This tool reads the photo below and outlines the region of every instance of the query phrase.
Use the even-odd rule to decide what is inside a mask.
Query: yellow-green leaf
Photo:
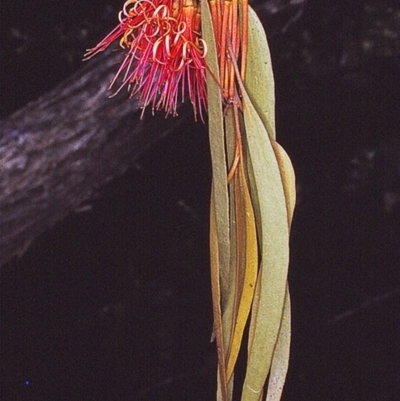
[[[286,202],[288,218],[288,225],[290,229],[293,216],[296,199],[296,194],[295,175],[294,171],[293,166],[289,157],[281,145],[272,139],[271,143],[273,147],[278,164],[280,172],[284,190]]]
[[[237,257],[237,238],[238,222],[236,218],[236,209],[235,190],[233,181],[229,187],[230,217],[230,264],[227,301],[222,312],[223,338],[225,350],[225,355],[227,355],[233,331],[236,313],[236,298],[237,268],[238,264]],[[232,109],[227,109],[224,117],[225,127],[225,138],[228,166],[232,164],[234,158],[236,143],[234,123]],[[228,380],[228,399],[232,400],[233,384],[233,374]],[[227,181],[225,176],[225,185],[227,185]]]
[[[267,401],[279,401],[281,398],[284,384],[288,368],[290,350],[291,332],[291,311],[289,290],[287,286],[283,313],[277,341],[273,356],[267,391]],[[277,159],[283,184],[286,201],[286,205],[288,218],[288,226],[290,230],[295,204],[296,194],[294,170],[289,157],[283,148],[276,142],[272,140],[271,142]]]
[[[211,197],[210,218],[210,243],[211,277],[212,298],[214,322],[214,333],[216,340],[218,360],[218,378],[217,401],[228,401],[226,372],[225,355],[225,351],[223,341],[223,329],[222,322],[220,298],[219,261],[219,247],[217,235],[214,193],[212,189]]]
[[[266,401],[280,401],[288,368],[290,348],[291,330],[291,322],[290,299],[289,291],[287,287],[282,319],[279,334],[273,356],[270,374],[268,384]]]
[[[249,6],[249,18],[248,43],[245,78],[244,82],[247,93],[253,105],[267,130],[270,137],[275,139],[275,97],[274,80],[270,53],[267,40],[264,29],[255,12]]]
[[[242,395],[242,401],[258,401],[271,365],[272,358],[278,335],[282,317],[286,288],[287,273],[289,258],[289,234],[285,195],[278,165],[268,134],[264,125],[246,93],[243,93],[243,109],[248,151],[254,180],[252,189],[255,193],[253,199],[257,199],[260,216],[258,222],[260,237],[262,267],[258,277],[259,293],[258,308],[253,308],[251,317],[253,330],[250,335],[249,342],[247,370]]]
[[[238,225],[238,219],[236,218],[237,202],[235,199],[235,190],[234,179],[228,189],[229,190],[230,226],[230,263],[227,301],[222,310],[223,317],[224,337],[225,351],[228,352],[228,349],[235,319],[236,299],[235,289],[237,280],[237,267],[239,262],[237,259],[237,244],[238,240],[237,235]],[[231,165],[234,158],[236,143],[233,112],[229,108],[226,112],[224,119],[225,123],[225,132],[227,152],[228,159]],[[227,185],[226,176],[225,178],[225,184]]]
[[[254,294],[258,268],[258,257],[257,238],[255,218],[249,191],[242,164],[239,168],[241,190],[242,202],[244,208],[243,212],[245,223],[245,242],[243,251],[245,263],[244,262],[243,282],[240,288],[236,288],[236,292],[240,291],[240,301],[238,305],[238,309],[226,364],[227,374],[227,380],[229,380],[233,372],[237,359],[241,345],[244,330],[249,314]]]
[[[221,283],[221,298],[222,310],[226,306],[228,294],[229,268],[230,247],[229,228],[229,208],[228,191],[226,183],[227,172],[222,106],[220,89],[219,85],[215,82],[214,77],[219,77],[218,66],[218,61],[211,17],[208,3],[204,0],[201,4],[202,35],[208,46],[208,50],[206,58],[206,62],[212,74],[207,70],[208,113],[209,119],[209,136],[212,164],[212,174],[213,178],[212,182],[214,194],[216,221],[216,226],[219,250],[219,262],[220,266],[219,271]]]

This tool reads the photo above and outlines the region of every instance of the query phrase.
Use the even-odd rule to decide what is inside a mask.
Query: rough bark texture
[[[88,62],[84,69],[36,101],[31,103],[0,123],[0,266],[17,254],[22,254],[32,240],[72,211],[79,211],[96,193],[99,188],[114,177],[124,172],[137,156],[153,142],[177,127],[183,121],[178,118],[165,120],[163,113],[158,113],[154,118],[140,119],[141,111],[134,100],[126,101],[127,93],[111,98],[107,96],[106,86],[115,71],[115,64],[120,56],[112,52],[108,52]]]

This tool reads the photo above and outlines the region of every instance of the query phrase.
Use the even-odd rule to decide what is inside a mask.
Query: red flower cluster
[[[187,92],[194,109],[195,119],[198,112],[202,119],[202,113],[206,106],[206,92],[205,57],[207,50],[206,45],[200,34],[200,7],[196,0],[127,0],[119,14],[120,24],[95,47],[87,51],[85,58],[87,59],[104,50],[113,42],[118,39],[121,47],[128,50],[121,65],[110,85],[110,89],[120,77],[121,82],[116,92],[117,94],[126,84],[132,96],[138,95],[139,101],[143,103],[143,111],[150,104],[154,110],[164,109],[167,114],[177,115],[177,103],[180,91],[182,100]]]

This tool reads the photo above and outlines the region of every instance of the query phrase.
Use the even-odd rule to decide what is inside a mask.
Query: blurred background
[[[269,39],[276,80],[277,138],[291,156],[298,178],[298,201],[293,225],[290,276],[293,316],[291,361],[283,401],[396,401],[400,397],[400,4],[393,0],[362,0],[355,2],[324,0],[261,0],[252,3],[263,22]],[[87,212],[71,215],[35,241],[22,258],[13,260],[0,269],[0,364],[0,400],[59,401],[214,400],[216,360],[214,346],[210,341],[212,325],[208,246],[208,212],[211,173],[206,125],[187,121],[191,128],[165,137],[134,162],[128,172],[104,187]],[[31,3],[17,0],[0,4],[1,31],[0,40],[0,116],[2,120],[79,70],[83,53],[114,27],[123,1],[95,0],[80,2],[41,0]]]

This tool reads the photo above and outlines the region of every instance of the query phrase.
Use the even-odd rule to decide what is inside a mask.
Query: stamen
[[[202,107],[206,107],[205,57],[207,53],[207,46],[200,33],[200,7],[197,0],[127,0],[118,15],[119,25],[94,48],[85,53],[85,57],[89,58],[101,51],[105,50],[114,40],[119,40],[119,44],[122,49],[126,49],[127,53],[115,76],[111,82],[110,87],[116,84],[117,80],[122,80],[114,95],[127,85],[131,96],[138,94],[144,108],[151,104],[153,109],[157,110],[163,108],[167,114],[177,115],[178,90],[182,92],[182,101],[187,90],[195,114],[202,111]]]

